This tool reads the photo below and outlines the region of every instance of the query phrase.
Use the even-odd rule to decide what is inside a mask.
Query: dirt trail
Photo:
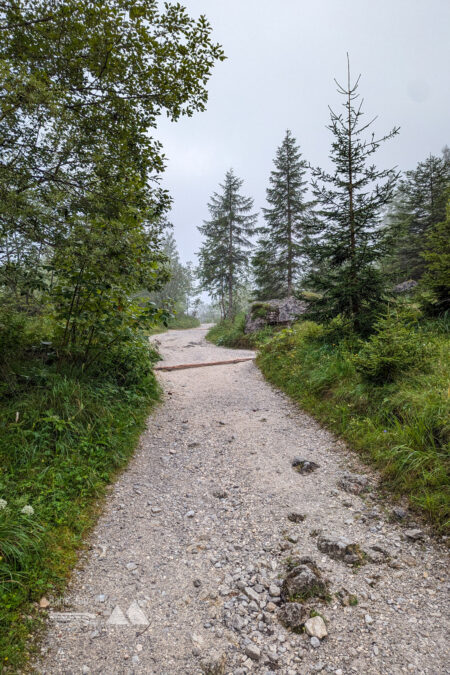
[[[53,602],[49,630],[36,672],[173,675],[271,673],[290,675],[324,672],[339,675],[401,675],[405,673],[436,675],[449,673],[446,569],[448,558],[444,548],[425,533],[404,534],[415,527],[399,509],[400,523],[392,522],[392,506],[377,497],[376,476],[361,468],[354,454],[267,384],[253,362],[159,373],[166,400],[152,415],[133,461],[114,487],[90,542],[90,551],[75,572],[69,591],[58,607]],[[297,555],[311,557],[330,584],[329,602],[314,600],[309,603],[327,620],[328,636],[322,640],[285,629],[277,619],[281,581],[286,574],[284,561]],[[167,364],[223,360],[253,353],[221,349],[204,342],[205,327],[157,336]],[[334,558],[332,538],[345,537],[371,554],[358,566]],[[337,487],[345,471],[366,474],[369,490],[357,496]],[[294,455],[318,463],[319,469],[301,475],[290,466]],[[306,517],[302,522],[290,522],[290,511]]]

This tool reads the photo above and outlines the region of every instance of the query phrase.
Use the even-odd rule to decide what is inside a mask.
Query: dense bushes
[[[362,343],[362,347],[355,356],[354,362],[357,372],[361,373],[368,380],[379,383],[395,381],[401,373],[417,369],[424,369],[426,358],[426,343],[422,341],[414,331],[411,322],[396,313],[390,313],[375,324],[375,332],[366,341]]]

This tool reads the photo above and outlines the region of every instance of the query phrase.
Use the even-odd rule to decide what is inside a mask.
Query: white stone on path
[[[317,637],[318,639],[322,639],[328,635],[325,623],[321,616],[316,616],[309,619],[305,622],[305,629],[308,635],[312,637]]]

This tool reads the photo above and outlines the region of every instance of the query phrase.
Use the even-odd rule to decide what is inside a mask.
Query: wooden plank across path
[[[244,357],[230,360],[217,361],[213,362],[197,363],[181,364],[169,366],[155,366],[153,370],[160,371],[169,371],[185,369],[194,368],[213,366],[225,365],[230,364],[234,364],[242,362],[254,360],[255,357]]]

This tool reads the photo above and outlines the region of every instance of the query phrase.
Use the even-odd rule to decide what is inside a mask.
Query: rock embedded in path
[[[295,630],[300,630],[308,619],[309,617],[309,612],[305,606],[296,602],[288,602],[279,610],[278,617],[279,621],[286,627]]]
[[[245,587],[244,592],[250,600],[259,603],[260,599],[260,598],[259,594],[250,587]]]
[[[218,490],[214,490],[212,494],[215,498],[220,499],[224,499],[228,497],[228,495],[226,491],[225,490],[217,489]]]
[[[274,598],[279,597],[280,595],[280,588],[274,583],[269,586],[269,595]]]
[[[308,619],[305,623],[305,630],[307,634],[311,637],[315,637],[321,640],[328,635],[327,629],[324,621],[321,616],[315,616]]]
[[[206,675],[225,675],[226,671],[227,659],[225,654],[221,654],[217,652],[213,652],[202,661],[201,666],[202,672]]]
[[[365,549],[364,553],[366,558],[368,562],[376,564],[387,562],[392,558],[389,552],[378,545],[374,545]]]
[[[416,541],[420,540],[424,538],[424,535],[423,531],[417,528],[413,528],[413,529],[406,530],[405,529],[404,534],[407,538],[408,539],[412,541]]]
[[[299,523],[304,521],[306,517],[304,514],[295,511],[291,511],[287,516],[288,520],[294,523]]]
[[[291,463],[292,467],[300,474],[307,474],[312,472],[321,467],[313,461],[304,459],[296,456],[293,459]]]
[[[351,541],[343,537],[335,537],[324,535],[319,537],[317,544],[318,549],[333,559],[338,560],[351,565],[363,562],[365,558],[365,554],[361,549],[358,544]]]
[[[326,580],[322,578],[320,572],[314,564],[300,564],[294,567],[288,574],[284,580],[281,589],[281,597],[284,602],[294,601],[300,599],[302,600],[311,597],[322,597],[328,594],[328,584]]]
[[[256,645],[250,644],[245,647],[245,654],[251,659],[255,661],[259,661],[261,656],[261,651]]]
[[[400,521],[404,520],[407,516],[408,515],[407,511],[403,508],[397,506],[392,509],[392,512],[395,519]]]
[[[344,473],[341,478],[338,482],[338,487],[347,492],[353,494],[358,495],[367,489],[368,485],[368,480],[365,476],[358,474]]]

